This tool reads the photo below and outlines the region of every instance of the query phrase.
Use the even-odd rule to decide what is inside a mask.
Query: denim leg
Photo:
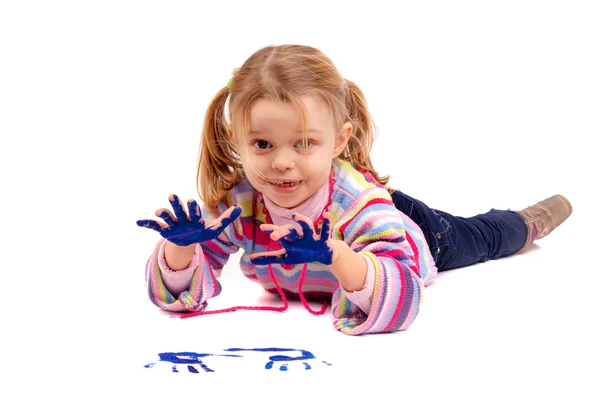
[[[392,195],[392,199],[396,207],[410,218],[422,229],[438,269],[440,271],[453,269],[510,255],[518,251],[524,246],[527,235],[527,229],[523,220],[517,213],[512,211],[491,209],[489,212],[466,218],[454,216],[448,213],[431,208],[419,200],[410,197],[399,191],[395,191]]]

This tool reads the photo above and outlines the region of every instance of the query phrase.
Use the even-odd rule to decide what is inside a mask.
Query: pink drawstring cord
[[[320,315],[324,314],[326,310],[328,305],[328,301],[324,301],[323,305],[319,311],[315,311],[311,309],[306,300],[302,291],[302,288],[307,269],[307,264],[305,263],[303,267],[299,281],[299,295],[302,303],[306,310],[310,312],[311,314],[316,315]]]
[[[279,294],[283,300],[283,306],[276,307],[268,306],[237,306],[224,309],[209,311],[203,311],[188,313],[171,315],[171,317],[183,319],[202,315],[217,314],[222,313],[233,312],[239,310],[264,310],[282,312],[288,309],[289,304],[284,292],[279,285],[273,271],[272,264],[268,264],[268,268],[269,274]],[[306,262],[303,267],[299,281],[299,296],[305,309],[314,315],[320,315],[324,314],[329,303],[325,300],[319,312],[312,310],[305,298],[302,289],[303,284],[307,269],[308,264]],[[268,247],[267,252],[269,251],[270,247]]]
[[[277,282],[272,269],[272,265],[269,263],[268,268],[270,276],[276,287],[280,296],[282,297],[284,305],[279,307],[265,306],[237,306],[229,308],[217,310],[209,311],[202,311],[182,314],[176,315],[171,315],[174,317],[183,319],[197,316],[202,315],[214,314],[232,312],[239,310],[265,310],[282,312],[288,309],[288,301],[283,291]]]

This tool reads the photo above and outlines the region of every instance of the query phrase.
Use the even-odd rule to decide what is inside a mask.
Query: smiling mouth
[[[269,184],[280,187],[293,187],[298,185],[303,181],[276,181],[268,180]]]

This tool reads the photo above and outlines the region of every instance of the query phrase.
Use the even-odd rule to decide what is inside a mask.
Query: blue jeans
[[[527,229],[523,220],[520,215],[513,211],[492,209],[488,212],[468,218],[458,217],[429,207],[422,202],[396,190],[392,195],[392,199],[396,207],[414,221],[423,231],[437,267],[439,271],[449,270],[510,255],[518,251],[524,246],[527,236]]]

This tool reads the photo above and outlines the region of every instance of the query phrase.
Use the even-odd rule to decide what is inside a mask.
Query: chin
[[[290,209],[291,209],[301,204],[303,202],[298,202],[287,200],[289,201],[284,201],[277,199],[272,199],[274,203],[283,208]]]
[[[274,195],[270,198],[274,203],[283,208],[290,209],[294,208],[302,204],[305,200],[306,199],[301,199],[297,197],[294,198],[294,199],[282,197],[277,195],[278,194],[272,194]]]

